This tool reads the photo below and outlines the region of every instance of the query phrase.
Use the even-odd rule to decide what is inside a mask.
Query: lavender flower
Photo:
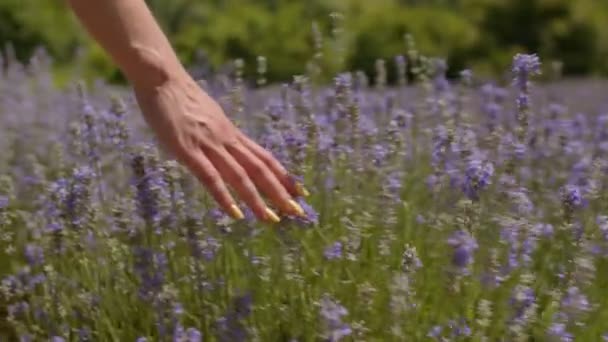
[[[407,62],[406,58],[402,55],[399,55],[395,57],[395,63],[397,68],[398,78],[398,84],[401,86],[405,86],[407,83]]]
[[[202,333],[198,330],[194,328],[188,328],[186,331],[186,333],[188,340],[186,341],[191,342],[201,342],[202,340]]]
[[[322,320],[324,329],[322,335],[323,339],[329,342],[334,342],[339,341],[352,334],[352,328],[341,320],[344,316],[348,315],[348,311],[342,306],[334,301],[326,294],[321,301],[320,315]]]
[[[233,341],[235,342],[248,340],[248,332],[246,327],[244,324],[244,320],[251,314],[252,306],[252,299],[251,295],[247,294],[246,295],[238,296],[233,300],[232,307],[226,314],[218,319],[215,323],[215,335],[218,340],[224,342]]]
[[[304,218],[300,217],[296,217],[292,218],[297,223],[302,226],[315,226],[319,224],[319,214],[314,207],[301,198],[295,199],[302,208],[304,210],[305,216]]]
[[[448,325],[452,330],[452,337],[455,338],[470,337],[472,332],[465,319],[460,319],[457,321],[451,320],[448,324]]]
[[[479,192],[491,184],[491,178],[494,173],[494,168],[492,164],[488,162],[484,162],[473,158],[468,164],[465,174],[465,177],[462,186],[462,190],[469,199],[474,200],[479,200]]]
[[[168,187],[165,179],[159,169],[152,165],[146,165],[146,159],[150,161],[154,159],[153,157],[146,158],[147,153],[137,153],[132,157],[131,164],[132,169],[135,177],[134,184],[137,191],[137,203],[140,214],[150,228],[154,228],[158,234],[160,228],[159,223],[168,216],[167,210],[170,208],[169,200],[170,196],[167,191]]]
[[[180,326],[182,325],[178,325],[174,334],[173,341],[176,342],[202,342],[202,334],[198,329],[194,328],[189,328],[185,330]]]
[[[514,81],[519,91],[516,102],[518,110],[517,115],[517,120],[518,124],[517,131],[517,135],[519,139],[519,143],[523,143],[528,132],[528,111],[530,107],[529,77],[540,74],[540,68],[541,66],[539,58],[535,55],[521,54],[517,54],[513,60],[513,65]]]
[[[562,202],[566,207],[574,209],[582,207],[585,203],[580,187],[572,185],[566,185],[562,190]]]
[[[460,71],[460,76],[462,80],[462,82],[466,85],[471,85],[473,81],[473,74],[472,70],[468,69],[467,69]]]
[[[438,340],[441,335],[443,329],[442,326],[438,325],[434,325],[427,334],[427,337],[433,338]]]
[[[530,311],[535,309],[536,298],[533,289],[527,286],[523,285],[519,285],[515,287],[515,288],[511,297],[510,302],[511,306],[513,310],[513,315],[511,324],[520,327],[526,325],[530,319],[531,314]]]
[[[419,259],[417,251],[414,246],[406,245],[404,251],[402,255],[402,263],[401,261],[402,270],[407,273],[412,273],[419,269],[423,266],[422,261]]]
[[[338,241],[332,244],[326,248],[324,252],[324,256],[327,260],[331,260],[338,259],[342,258],[342,243]]]
[[[445,340],[444,334],[449,334],[452,340],[461,338],[470,337],[472,333],[470,328],[464,319],[457,320],[451,320],[447,322],[446,327],[439,325],[434,325],[431,329],[427,334],[427,336],[436,340],[441,341]],[[447,327],[449,329],[443,329]]]
[[[140,281],[140,288],[139,293],[142,299],[147,301],[151,300],[154,296],[160,292],[165,281],[165,274],[168,262],[165,254],[160,252],[156,252],[150,248],[137,246],[133,248],[134,261],[134,270]]]
[[[126,148],[130,135],[130,131],[125,120],[128,110],[124,102],[119,98],[113,98],[112,106],[107,115],[106,126],[106,129],[110,146],[117,146],[122,152]]]
[[[535,207],[529,196],[530,192],[527,188],[518,187],[520,188],[515,188],[508,191],[507,194],[509,198],[512,203],[512,209],[515,214],[525,217],[529,215],[533,214]]]
[[[95,175],[91,168],[85,167],[74,169],[73,180],[71,184],[70,189],[65,200],[65,213],[71,222],[73,228],[82,228],[82,225],[91,217],[87,215],[88,208],[91,203],[91,184],[95,176]]]
[[[401,330],[401,319],[403,319],[407,313],[416,308],[416,295],[414,286],[412,285],[414,279],[413,274],[396,274],[393,278],[390,287],[390,301],[389,305],[391,310],[391,313],[395,320],[392,328],[397,332]]]
[[[556,341],[565,342],[570,342],[574,341],[573,335],[565,329],[568,329],[564,323],[555,323],[550,326],[550,327],[548,331],[549,337],[552,339]]]
[[[564,313],[573,318],[577,316],[582,313],[588,312],[591,308],[590,304],[586,296],[580,290],[580,289],[574,286],[568,288],[566,295],[563,299],[561,304],[563,309]]]
[[[444,59],[437,58],[433,60],[433,65],[435,73],[434,83],[435,91],[440,94],[441,94],[449,90],[449,83],[446,77],[446,73],[448,68],[447,63]]]
[[[9,200],[7,196],[4,196],[0,195],[0,210],[3,209],[7,208],[9,204]]]
[[[44,251],[42,247],[37,245],[31,244],[27,244],[24,251],[25,257],[29,265],[33,267],[41,265],[44,263]]]
[[[468,272],[466,269],[473,261],[473,254],[478,247],[479,247],[475,238],[465,231],[460,230],[453,233],[448,240],[448,245],[453,247],[452,264],[458,268],[465,274]]]
[[[33,342],[34,340],[33,336],[27,333],[23,333],[25,334],[20,334],[19,338],[19,342]]]
[[[604,215],[598,215],[596,218],[596,223],[600,232],[602,236],[605,241],[608,241],[608,216]]]
[[[530,76],[537,75],[541,73],[541,64],[540,60],[536,54],[517,54],[513,59],[513,66],[512,71],[515,76],[515,82],[519,89],[527,89],[527,83]]]

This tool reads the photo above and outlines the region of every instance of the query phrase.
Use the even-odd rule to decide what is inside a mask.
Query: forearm
[[[67,0],[81,22],[95,40],[103,47],[133,85],[157,86],[163,83],[175,74],[183,72],[183,69],[172,47],[143,0]]]

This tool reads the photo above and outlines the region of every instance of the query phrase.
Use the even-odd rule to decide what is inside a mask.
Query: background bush
[[[305,73],[312,60],[322,67],[320,75],[328,75],[339,69],[362,69],[373,77],[375,61],[380,58],[390,60],[405,51],[404,33],[413,34],[421,53],[446,56],[454,74],[464,67],[471,67],[479,74],[493,75],[507,67],[514,52],[537,52],[543,59],[563,62],[565,75],[607,75],[608,41],[608,4],[591,0],[440,0],[431,1],[399,0],[376,0],[372,2],[357,0],[225,0],[206,1],[184,0],[147,0],[150,6],[178,51],[182,61],[202,72],[220,69],[237,57],[245,61],[245,77],[255,76],[257,56],[266,56],[269,65],[267,77],[271,82],[290,80],[292,74]],[[5,0],[0,3],[0,43],[4,45],[10,42],[19,60],[26,61],[40,44],[44,46],[58,63],[58,75],[78,64],[86,77],[102,77],[112,81],[122,81],[121,75],[107,58],[106,54],[87,37],[61,1],[40,2],[33,0]],[[323,39],[322,50],[316,50],[313,26],[317,28]],[[332,13],[340,13],[338,20]]]

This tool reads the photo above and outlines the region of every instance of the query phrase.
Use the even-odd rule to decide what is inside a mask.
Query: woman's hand
[[[262,197],[263,194],[282,212],[294,215],[305,215],[302,209],[291,196],[306,195],[306,190],[294,182],[281,164],[267,151],[246,136],[227,118],[218,103],[208,96],[184,70],[170,76],[158,86],[150,87],[139,84],[134,85],[137,100],[148,124],[156,133],[162,144],[204,184],[224,210],[236,219],[243,219],[243,214],[228,190],[228,186],[232,187],[251,209],[259,219],[275,222],[280,222],[277,214],[267,207]]]
[[[303,188],[293,183],[286,170],[265,150],[248,138],[227,119],[219,105],[208,96],[185,71],[167,39],[153,17],[144,0],[107,0],[101,1],[69,0],[70,6],[88,31],[110,55],[132,84],[138,101],[147,122],[156,133],[163,145],[191,170],[210,191],[221,206],[235,218],[240,219],[244,216],[226,187],[231,186],[253,211],[259,219],[279,222],[279,217],[263,202],[262,195],[267,196],[281,212],[297,215],[304,215],[302,208],[293,200],[291,196],[307,194]]]

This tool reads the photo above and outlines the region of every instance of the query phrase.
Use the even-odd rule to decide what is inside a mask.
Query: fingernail
[[[240,220],[244,219],[244,215],[240,208],[236,205],[232,205],[230,208],[230,213],[232,217],[238,220]]]
[[[298,216],[305,217],[306,217],[306,215],[303,209],[298,203],[293,200],[289,200],[289,203],[292,209],[296,212]]]
[[[275,223],[279,223],[280,221],[280,219],[276,213],[269,208],[266,208],[266,214],[267,218],[271,220],[271,221]]]
[[[296,191],[297,191],[299,195],[306,197],[310,196],[310,194],[306,188],[300,183],[296,183]]]

